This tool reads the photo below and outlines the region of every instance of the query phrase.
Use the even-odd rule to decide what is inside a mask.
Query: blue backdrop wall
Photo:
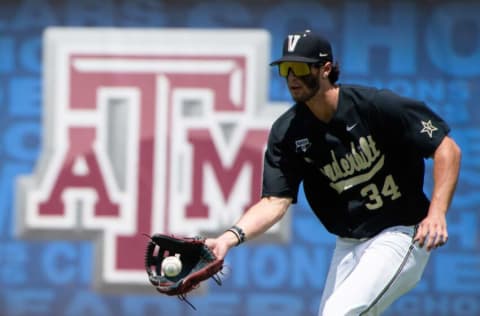
[[[291,240],[288,244],[262,243],[238,248],[228,256],[232,272],[222,288],[211,286],[208,295],[191,298],[199,310],[195,313],[176,299],[141,293],[107,294],[92,289],[93,253],[91,242],[58,240],[42,241],[16,238],[14,232],[16,180],[19,175],[32,173],[39,157],[42,144],[42,33],[48,26],[169,28],[174,27],[219,29],[226,28],[265,28],[272,36],[271,60],[279,55],[282,39],[289,32],[308,28],[320,31],[330,38],[342,70],[340,82],[354,82],[388,88],[404,95],[424,100],[452,126],[452,134],[463,150],[460,182],[448,218],[450,238],[448,245],[433,254],[423,279],[413,292],[404,297],[388,310],[387,315],[480,315],[480,196],[478,192],[480,185],[480,112],[477,107],[480,96],[480,3],[476,1],[196,1],[157,1],[149,0],[115,1],[33,0],[13,1],[5,0],[0,3],[0,316],[38,315],[315,315],[334,241],[312,216],[303,197],[292,211]],[[273,68],[267,94],[270,101],[290,101],[290,96]],[[425,190],[429,191],[431,184],[429,166]]]

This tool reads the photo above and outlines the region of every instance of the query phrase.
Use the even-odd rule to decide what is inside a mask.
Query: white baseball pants
[[[337,238],[336,244],[320,305],[319,316],[339,316],[378,315],[402,295],[413,288],[420,279],[429,258],[429,252],[413,243],[413,239],[415,232],[415,226],[396,226],[387,229],[370,239],[362,240],[346,238]]]

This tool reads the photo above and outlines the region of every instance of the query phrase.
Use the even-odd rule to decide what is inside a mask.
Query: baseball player
[[[245,213],[236,224],[215,239],[207,239],[207,244],[221,259],[233,247],[264,232],[282,218],[291,204],[296,202],[299,186],[303,181],[305,195],[314,213],[329,232],[337,236],[336,243],[319,308],[319,315],[378,315],[402,295],[414,287],[421,277],[432,249],[444,245],[448,238],[446,215],[457,183],[461,154],[460,149],[449,135],[450,127],[422,102],[400,96],[390,91],[361,86],[338,84],[339,68],[333,59],[331,45],[326,39],[309,31],[288,35],[284,41],[282,57],[270,64],[278,67],[279,75],[284,77],[295,104],[275,121],[270,132],[264,163],[262,198]],[[423,191],[425,158],[433,158],[433,190],[430,202]]]

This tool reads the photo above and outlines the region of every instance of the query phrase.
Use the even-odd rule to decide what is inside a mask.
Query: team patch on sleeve
[[[433,125],[431,121],[432,120],[429,120],[426,122],[422,120],[421,123],[423,127],[420,131],[420,133],[427,133],[431,139],[433,137],[433,133],[439,129]]]

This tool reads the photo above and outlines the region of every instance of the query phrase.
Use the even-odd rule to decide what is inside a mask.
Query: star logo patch
[[[439,129],[433,125],[431,121],[432,120],[428,120],[428,122],[422,121],[421,122],[423,126],[422,131],[421,129],[420,133],[427,133],[431,139],[433,136],[433,132]]]

